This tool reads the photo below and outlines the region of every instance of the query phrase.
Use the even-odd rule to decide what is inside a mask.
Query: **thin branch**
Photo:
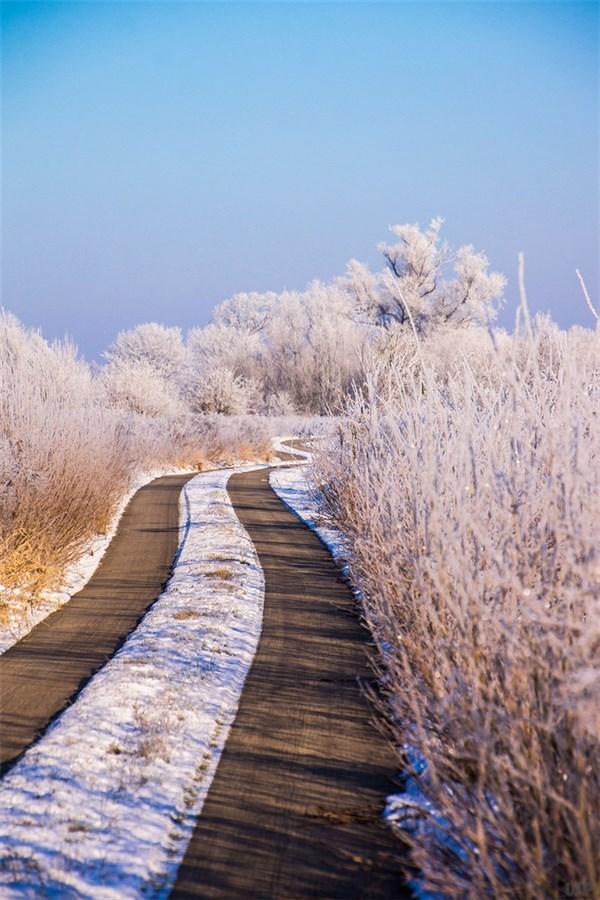
[[[390,253],[386,251],[383,252],[384,257],[388,263],[392,271],[397,278],[401,278],[401,274],[397,267],[396,262],[392,258]]]
[[[527,331],[530,337],[533,335],[529,310],[525,285],[525,265],[524,254],[520,251],[518,258],[518,280],[520,300],[520,307],[522,311]]]
[[[600,316],[595,309],[593,305],[584,280],[581,274],[579,269],[576,269],[576,274],[581,286],[585,299],[590,310],[592,314],[595,318],[597,322],[600,321]]]

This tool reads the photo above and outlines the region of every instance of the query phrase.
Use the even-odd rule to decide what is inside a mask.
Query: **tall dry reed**
[[[365,389],[351,401],[334,443],[316,459],[316,481],[325,497],[326,512],[348,537],[352,576],[363,592],[365,617],[375,639],[385,710],[402,768],[419,759],[412,774],[427,801],[414,806],[407,836],[426,888],[457,898],[510,897],[514,898],[600,897],[600,333],[577,328],[565,332],[540,317],[513,338],[474,330],[440,333],[416,347],[410,338],[399,338],[399,364],[372,366]]]

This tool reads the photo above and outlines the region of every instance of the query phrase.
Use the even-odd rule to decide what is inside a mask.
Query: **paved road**
[[[231,900],[303,900],[307,898],[396,898],[410,896],[400,873],[401,844],[383,824],[380,815],[384,796],[395,788],[391,780],[398,763],[386,741],[372,725],[370,710],[356,678],[369,679],[366,632],[357,619],[354,601],[324,546],[279,500],[268,484],[268,471],[262,470],[232,476],[228,489],[238,515],[255,543],[266,578],[265,610],[262,636],[221,761],[181,868],[174,891],[174,897],[227,898]]]
[[[0,765],[3,771],[12,765],[20,755],[46,728],[50,721],[74,699],[83,685],[117,650],[161,591],[169,575],[177,547],[179,518],[178,501],[181,488],[192,475],[179,475],[158,478],[138,491],[127,506],[114,536],[98,568],[88,584],[61,609],[49,616],[13,647],[0,656]]]

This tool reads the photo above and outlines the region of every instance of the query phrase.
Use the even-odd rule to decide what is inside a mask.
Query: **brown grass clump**
[[[200,618],[201,614],[197,611],[193,610],[179,610],[172,615],[174,619],[183,621],[193,619]]]
[[[425,771],[413,774],[442,819],[435,828],[422,808],[410,839],[413,861],[423,873],[425,888],[456,898],[557,898],[569,895],[600,897],[600,548],[600,333],[576,328],[566,333],[541,318],[515,337],[471,331],[440,333],[417,346],[402,337],[403,365],[372,368],[368,388],[351,402],[334,444],[317,459],[316,474],[329,514],[349,539],[352,576],[364,594],[364,613],[378,648],[377,662],[387,716],[403,769],[408,747],[426,763]]]
[[[225,567],[221,567],[210,571],[206,573],[206,577],[216,578],[226,580],[233,579],[233,572],[229,569]]]

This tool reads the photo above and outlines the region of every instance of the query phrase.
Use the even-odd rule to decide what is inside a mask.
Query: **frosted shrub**
[[[66,562],[70,561],[81,547],[81,541],[106,527],[108,513],[125,486],[127,478],[127,439],[117,416],[95,410],[96,389],[88,366],[77,358],[75,350],[67,344],[48,345],[38,333],[24,330],[13,316],[2,314],[0,324],[0,481],[3,487],[0,497],[0,583],[8,586],[18,583],[25,589],[33,589],[55,579]]]
[[[102,370],[100,382],[108,406],[154,417],[159,417],[182,412],[184,408],[175,386],[156,370],[149,362],[116,358]]]
[[[200,413],[219,413],[231,415],[241,415],[254,410],[258,402],[259,392],[258,385],[251,380],[235,374],[232,369],[224,367],[216,367],[204,375],[200,374],[194,380],[189,383],[186,394],[187,401],[192,411]]]
[[[164,420],[146,420],[157,444],[162,450],[162,459],[167,463],[199,469],[213,468],[218,465],[232,465],[239,462],[262,461],[268,459],[271,453],[271,440],[276,433],[276,424],[258,416],[226,416],[218,414],[196,415],[189,414]]]
[[[296,408],[290,395],[287,391],[281,390],[267,396],[264,405],[264,412],[270,416],[293,416],[297,414]]]
[[[128,331],[120,332],[112,346],[104,355],[109,362],[115,362],[133,364],[140,363],[153,370],[167,380],[176,378],[185,358],[185,350],[180,329],[176,327],[168,327],[155,323],[144,323]]]
[[[443,330],[415,347],[411,367],[381,367],[350,403],[336,442],[317,461],[317,474],[329,513],[349,538],[352,575],[363,591],[365,616],[375,639],[386,714],[403,769],[422,759],[412,774],[427,801],[410,807],[412,859],[424,874],[425,887],[455,898],[509,897],[558,898],[575,889],[590,897],[600,895],[600,558],[597,539],[600,505],[600,333],[578,329],[565,333],[540,317],[529,335],[491,337],[478,330],[456,341]],[[388,383],[383,399],[374,384]]]

